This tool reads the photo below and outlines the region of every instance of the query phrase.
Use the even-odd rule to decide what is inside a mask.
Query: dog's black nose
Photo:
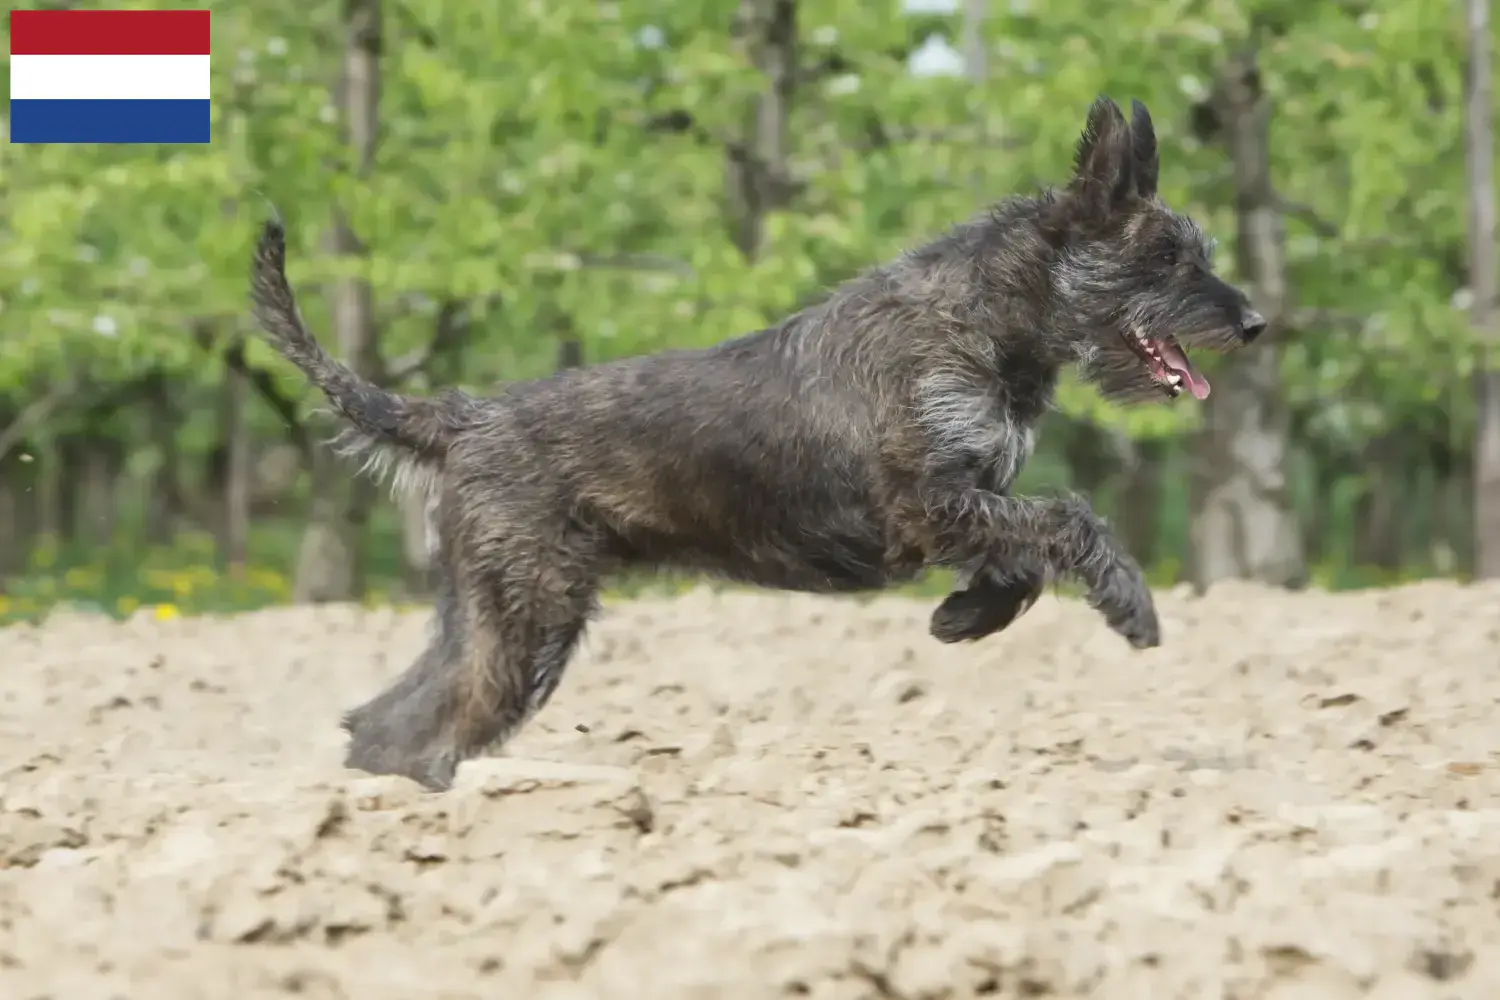
[[[1247,342],[1252,341],[1265,331],[1267,323],[1263,316],[1255,310],[1251,309],[1246,311],[1242,319],[1242,331],[1243,339]]]

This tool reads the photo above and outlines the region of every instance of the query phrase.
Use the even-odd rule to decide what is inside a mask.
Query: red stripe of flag
[[[10,55],[210,55],[210,12],[206,10],[60,10],[13,10],[10,14]]]

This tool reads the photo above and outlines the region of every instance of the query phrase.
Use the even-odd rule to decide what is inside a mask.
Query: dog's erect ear
[[[1072,189],[1098,212],[1106,215],[1123,204],[1131,192],[1133,155],[1131,131],[1120,108],[1109,98],[1101,96],[1091,105],[1086,125],[1077,145]]]
[[[1148,199],[1155,197],[1158,189],[1159,166],[1158,149],[1154,126],[1147,108],[1141,101],[1132,99],[1131,133],[1133,156],[1133,176],[1137,193],[1141,198]]]

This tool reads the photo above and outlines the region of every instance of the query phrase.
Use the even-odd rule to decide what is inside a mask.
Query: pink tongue
[[[1169,341],[1159,342],[1159,353],[1166,365],[1181,376],[1187,388],[1196,399],[1203,400],[1210,394],[1210,384],[1193,366],[1179,346]]]

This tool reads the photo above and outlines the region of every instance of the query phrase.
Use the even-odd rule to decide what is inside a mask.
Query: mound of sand
[[[342,770],[338,716],[398,672],[419,649],[426,616],[336,608],[275,610],[226,620],[113,623],[75,618],[0,631],[0,996],[19,1000],[329,998],[946,998],[951,997],[1446,998],[1500,996],[1500,722],[1500,590],[1433,584],[1341,597],[1226,587],[1204,598],[1161,597],[1165,647],[1135,654],[1083,606],[1048,598],[1009,632],[972,647],[945,648],[924,635],[930,603],[699,593],[611,609],[550,707],[500,758],[467,765],[448,795]]]

